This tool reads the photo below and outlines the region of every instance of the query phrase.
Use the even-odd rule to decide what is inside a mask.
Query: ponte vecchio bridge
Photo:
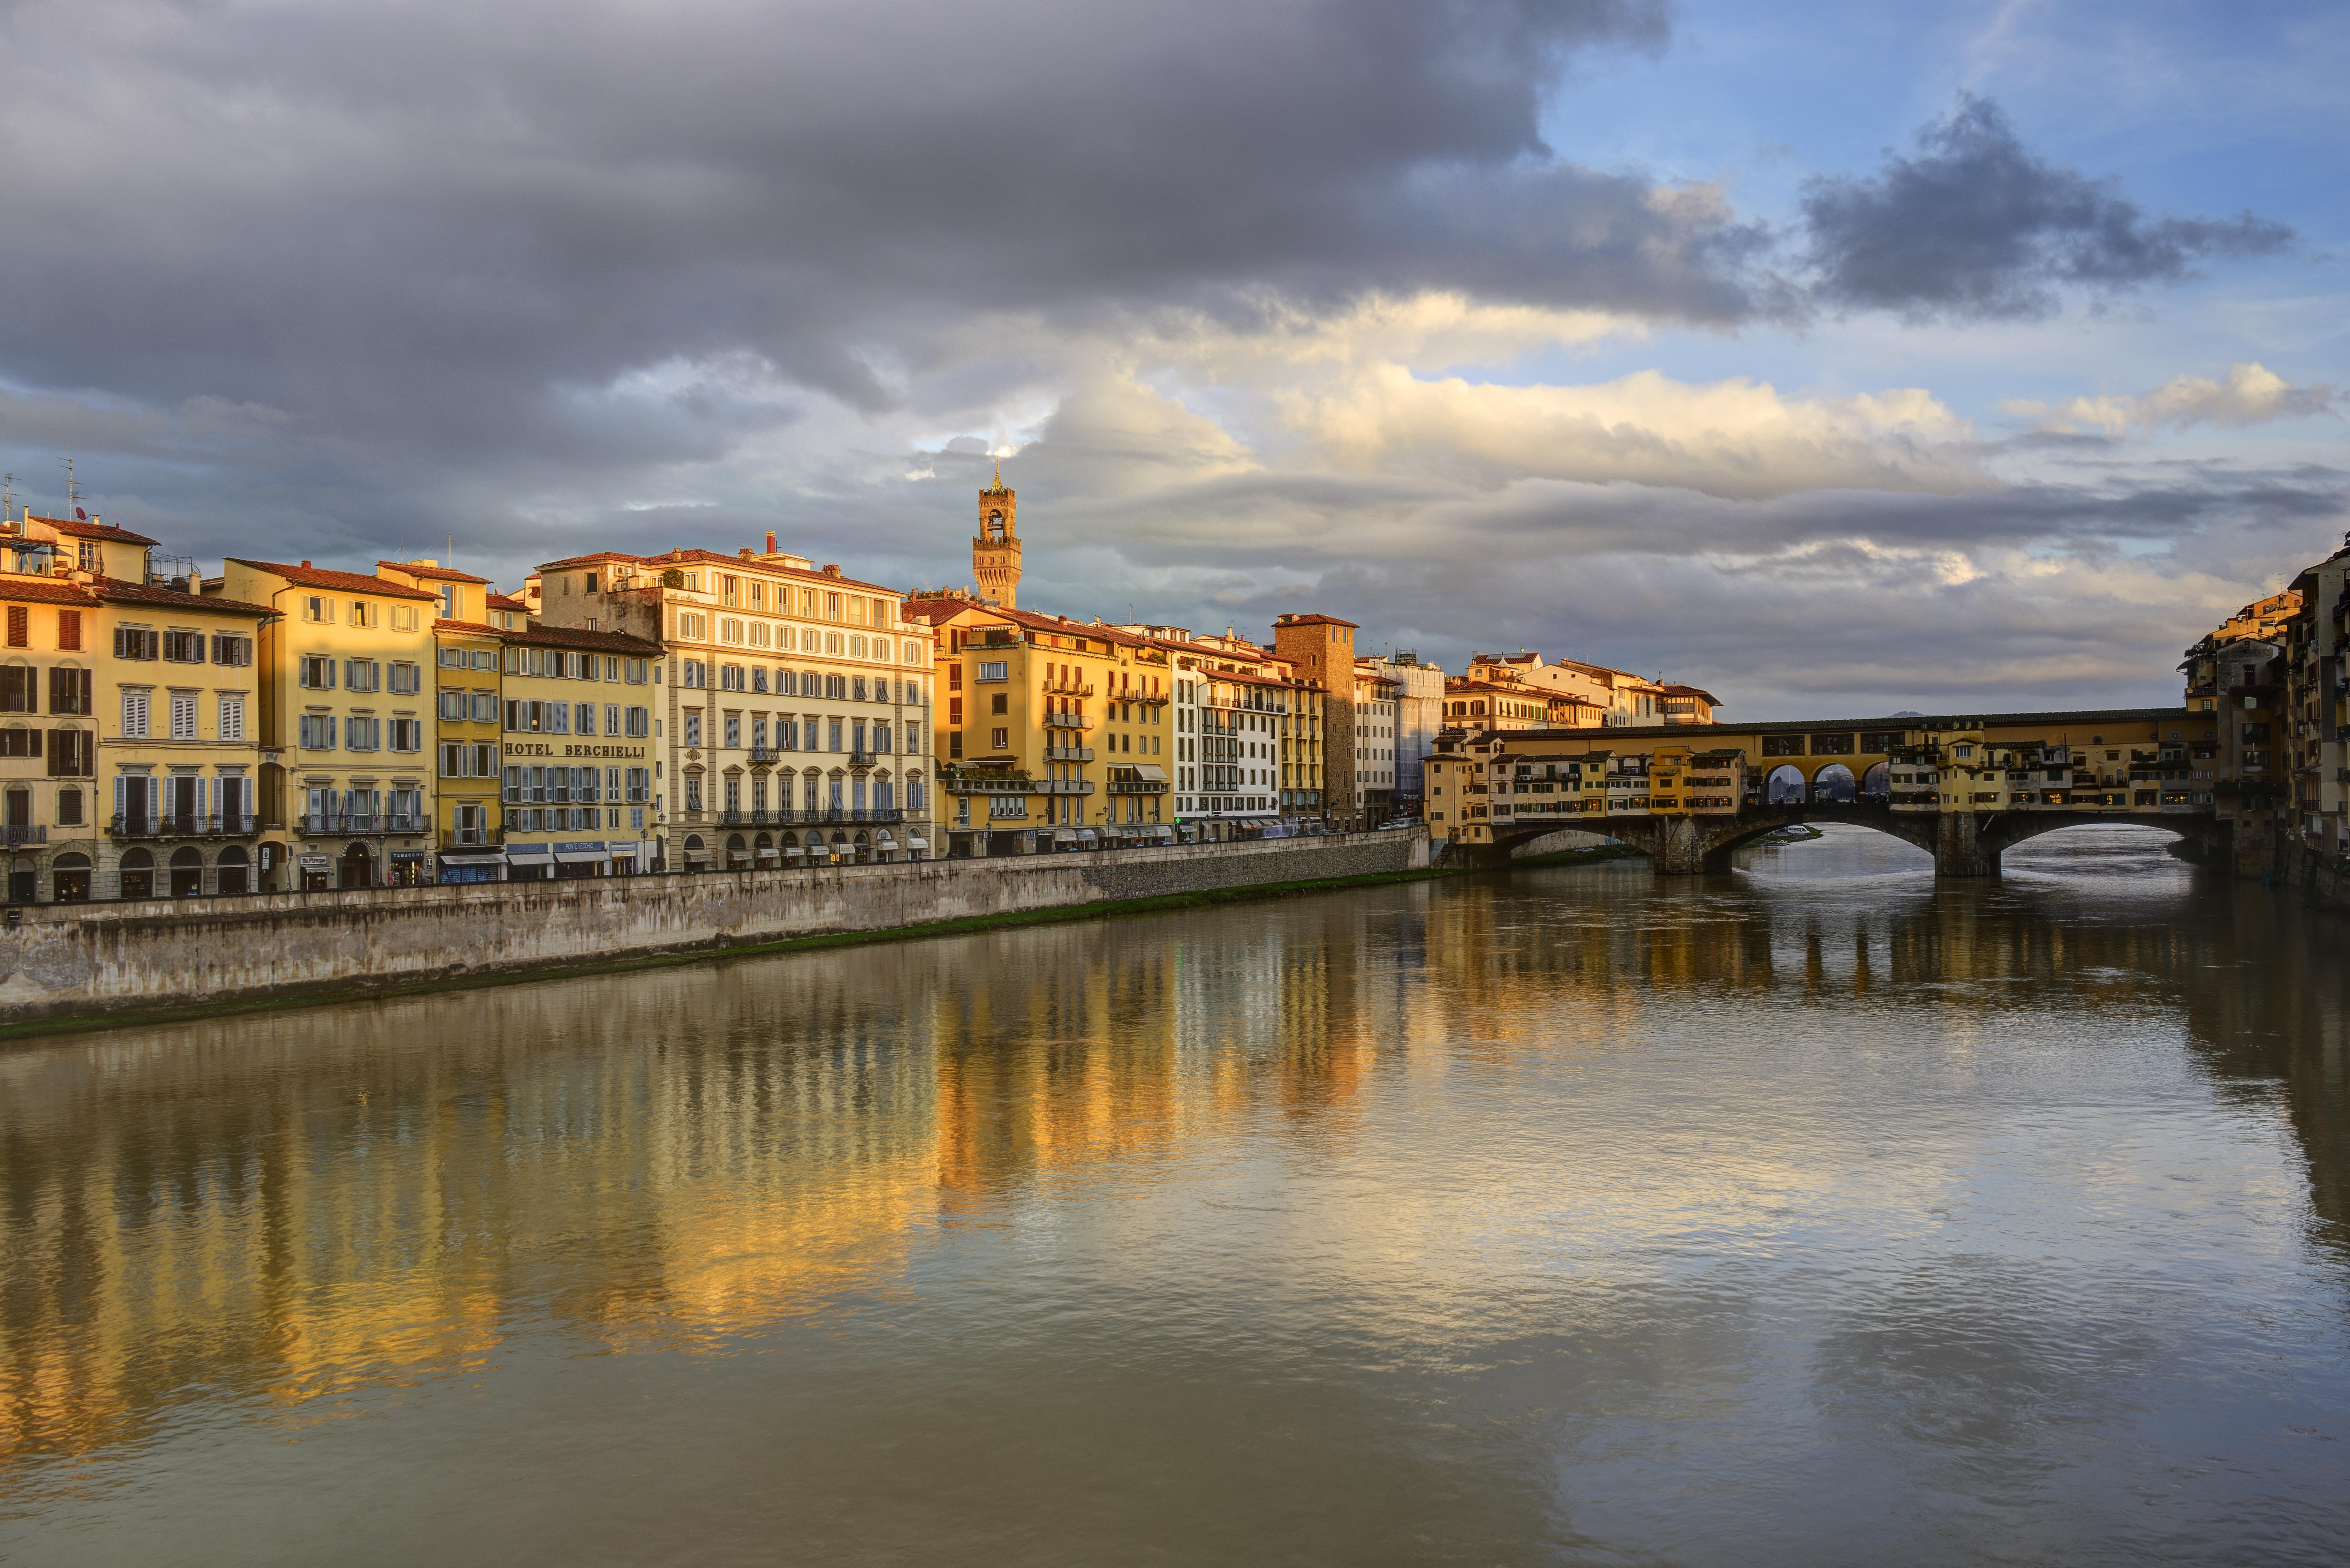
[[[2211,780],[2218,753],[2218,715],[2175,708],[1624,728],[1445,732],[1427,766],[1430,834],[1473,860],[1504,861],[1513,848],[1563,829],[1599,834],[1644,850],[1669,874],[1726,870],[1737,847],[1796,823],[1837,821],[1870,826],[1933,853],[1939,876],[1996,876],[2002,849],[2031,836],[2090,821],[2151,826],[2180,835],[2206,852],[2226,850],[2231,826],[2217,810]]]

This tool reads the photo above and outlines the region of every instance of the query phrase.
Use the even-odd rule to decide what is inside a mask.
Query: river
[[[2003,880],[1937,887],[1923,855],[1858,828],[1749,856],[1735,877],[1660,883],[1636,861],[56,1039],[0,1048],[0,1559],[25,1563],[2338,1563],[2350,1558],[2350,977],[2344,921],[2185,868],[2144,831],[2081,827],[2011,850]]]

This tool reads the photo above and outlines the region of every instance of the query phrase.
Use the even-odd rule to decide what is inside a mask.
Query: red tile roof
[[[1284,614],[1277,618],[1276,625],[1326,624],[1341,626],[1355,628],[1358,624],[1342,618],[1317,613],[1303,613],[1299,614]]]
[[[0,598],[65,604],[89,607],[99,602],[95,595],[85,586],[68,580],[0,574]]]
[[[641,658],[658,658],[662,650],[659,644],[619,633],[539,626],[525,630],[516,629],[502,630],[497,634],[506,642],[519,645],[560,647],[595,650]]]
[[[785,566],[756,556],[749,557],[679,545],[660,556],[640,556],[617,552],[599,552],[542,564],[540,571],[576,569],[612,562],[662,568],[675,566],[708,565],[781,576],[812,583],[821,583],[898,598],[901,590],[813,569]]]
[[[46,524],[72,537],[151,546],[159,541],[115,526],[77,520],[36,516],[28,513],[27,521]]]
[[[436,632],[449,632],[460,634],[501,637],[507,635],[505,629],[482,623],[473,623],[436,617],[432,628]]]
[[[493,591],[486,596],[486,607],[490,609],[527,612],[528,605],[525,600]]]
[[[312,567],[307,564],[291,565],[241,558],[230,558],[239,565],[276,575],[296,586],[325,588],[343,592],[377,594],[385,597],[436,601],[439,596],[371,576]]]
[[[483,585],[487,586],[489,579],[424,562],[378,561],[379,568],[387,567],[421,578]]]
[[[144,585],[109,577],[99,577],[93,585],[99,598],[108,602],[134,604],[278,619],[284,612],[270,607],[228,598],[218,595],[197,595],[152,585]]]

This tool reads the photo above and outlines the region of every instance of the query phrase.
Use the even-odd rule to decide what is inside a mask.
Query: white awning
[[[559,864],[588,864],[600,863],[608,858],[606,853],[599,848],[596,850],[557,850],[553,857]]]
[[[503,863],[504,857],[502,854],[492,851],[481,853],[443,853],[438,857],[442,865],[492,865]]]
[[[1162,767],[1158,764],[1142,763],[1134,765],[1135,774],[1139,781],[1149,783],[1168,783],[1168,777]]]
[[[927,841],[920,837],[911,837],[907,842],[907,847],[916,849],[925,849],[929,847]]]
[[[1089,827],[1076,830],[1076,837],[1080,842],[1093,842],[1097,841],[1097,834]]]
[[[1066,827],[1054,828],[1053,836],[1055,842],[1075,841],[1078,836],[1078,830]]]
[[[805,857],[806,854],[806,848],[796,846],[785,846],[782,852],[785,857]]]

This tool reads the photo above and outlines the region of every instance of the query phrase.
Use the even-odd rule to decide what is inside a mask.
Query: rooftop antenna
[[[0,474],[0,524],[12,520],[10,515],[13,511],[13,473]]]
[[[69,456],[60,460],[61,465],[66,470],[68,494],[66,511],[67,520],[72,520],[78,503],[78,494],[74,469],[74,459]]]

